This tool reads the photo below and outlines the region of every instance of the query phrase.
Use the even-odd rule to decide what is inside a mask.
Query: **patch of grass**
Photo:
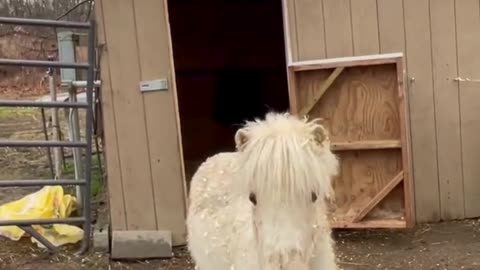
[[[22,108],[4,107],[0,107],[0,120],[8,119],[12,119],[22,117],[32,117],[37,113],[39,113],[39,110],[35,108],[28,108],[20,107]]]
[[[92,155],[92,163],[91,170],[92,168],[91,174],[92,172],[91,187],[91,194],[93,198],[97,197],[98,195],[102,193],[104,185],[101,173],[100,166],[98,159],[96,155]],[[74,179],[75,174],[73,158],[70,158],[65,161],[64,177],[67,179]]]

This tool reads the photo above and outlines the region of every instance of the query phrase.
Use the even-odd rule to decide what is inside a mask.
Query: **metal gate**
[[[39,186],[57,185],[68,186],[74,185],[83,187],[82,198],[78,198],[82,204],[82,217],[55,219],[15,220],[0,220],[0,226],[18,226],[28,234],[35,238],[52,252],[57,251],[57,248],[31,227],[34,225],[71,224],[83,224],[84,234],[81,247],[79,254],[86,252],[89,248],[90,244],[91,224],[91,193],[90,189],[91,183],[91,176],[93,113],[93,98],[95,66],[95,22],[91,21],[87,23],[62,21],[33,19],[27,19],[0,17],[0,24],[23,25],[46,27],[82,29],[88,30],[88,63],[79,63],[57,62],[32,60],[0,59],[0,65],[34,67],[66,68],[73,69],[87,69],[86,102],[64,102],[50,101],[46,102],[32,101],[0,100],[0,106],[7,107],[27,107],[50,108],[77,108],[86,110],[86,141],[30,141],[8,140],[0,140],[0,147],[56,147],[85,148],[85,161],[84,165],[85,179],[77,180],[56,179],[48,180],[8,180],[0,181],[0,187],[16,187]]]

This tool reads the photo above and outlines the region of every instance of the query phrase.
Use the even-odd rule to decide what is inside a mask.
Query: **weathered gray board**
[[[142,259],[165,258],[169,258],[173,256],[172,245],[172,235],[170,231],[112,231],[111,259]]]

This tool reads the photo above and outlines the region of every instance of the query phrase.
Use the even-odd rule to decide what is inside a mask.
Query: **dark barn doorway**
[[[222,0],[170,0],[168,4],[177,86],[183,150],[186,168],[187,182],[203,160],[209,156],[222,151],[234,151],[234,133],[244,121],[263,116],[268,110],[287,111],[289,107],[282,10],[281,0]]]

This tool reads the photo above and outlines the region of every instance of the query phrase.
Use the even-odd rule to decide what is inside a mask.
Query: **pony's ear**
[[[242,150],[245,144],[247,143],[248,139],[248,132],[244,129],[239,129],[236,133],[234,138],[237,151],[238,150]]]
[[[329,134],[327,130],[321,125],[318,125],[314,128],[313,133],[314,139],[316,143],[320,145],[327,146],[329,145]]]

